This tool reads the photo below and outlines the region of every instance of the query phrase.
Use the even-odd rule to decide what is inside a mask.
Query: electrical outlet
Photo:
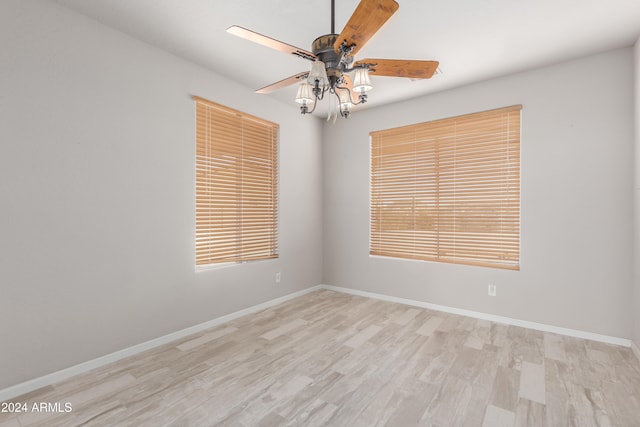
[[[488,287],[488,295],[491,296],[496,296],[496,285],[494,284],[489,284]]]
[[[279,272],[277,272],[275,276],[275,281],[276,283],[280,283],[281,279],[281,273]]]

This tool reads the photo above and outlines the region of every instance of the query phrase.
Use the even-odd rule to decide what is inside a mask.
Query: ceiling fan
[[[348,118],[351,106],[367,102],[367,93],[372,87],[369,75],[426,79],[432,77],[436,71],[439,63],[435,61],[415,60],[372,59],[368,58],[354,62],[354,57],[367,42],[400,7],[395,0],[361,0],[353,14],[340,34],[335,34],[335,0],[331,0],[331,33],[316,38],[312,44],[312,52],[288,44],[239,26],[232,26],[227,29],[229,33],[248,40],[312,62],[311,70],[299,73],[255,91],[264,94],[300,82],[296,98],[302,114],[311,114],[327,93],[335,95],[341,116]],[[353,80],[349,77],[353,72]]]

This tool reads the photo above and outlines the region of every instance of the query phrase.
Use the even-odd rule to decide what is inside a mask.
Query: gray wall
[[[635,204],[634,217],[634,264],[635,268],[633,282],[633,287],[632,312],[634,317],[633,322],[633,334],[632,339],[640,350],[640,38],[636,43],[634,51],[635,67],[634,66],[635,88],[635,153],[634,160],[635,166],[634,189],[634,200]]]
[[[324,206],[324,283],[591,332],[626,338],[631,337],[630,285],[632,278],[632,263],[633,103],[633,50],[626,48],[509,76],[353,114],[349,120],[325,126],[323,153]],[[369,131],[377,130],[495,108],[523,103],[522,128],[521,271],[510,271],[477,267],[370,257],[368,253]],[[497,285],[497,297],[486,296],[489,282]],[[370,102],[375,104],[375,87],[370,94]]]
[[[251,90],[48,2],[2,0],[0,8],[0,389],[320,283],[322,275],[321,166],[321,122],[297,115],[295,109],[265,97],[256,97]],[[280,258],[195,273],[194,260],[194,110],[192,94],[280,123]],[[274,284],[275,272],[282,272],[282,283]]]

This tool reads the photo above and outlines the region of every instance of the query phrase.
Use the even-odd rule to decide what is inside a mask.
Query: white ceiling
[[[439,60],[442,73],[428,80],[413,81],[408,79],[373,76],[374,89],[370,92],[367,106],[371,107],[552,63],[614,48],[633,45],[640,35],[640,0],[398,0],[400,8],[355,58],[421,59]],[[257,89],[310,68],[310,62],[250,42],[226,33],[226,28],[235,24],[310,51],[312,40],[330,32],[330,0],[52,0],[139,39],[203,66],[253,89]],[[340,32],[360,0],[336,0],[336,33]],[[293,100],[297,87],[293,86],[265,96],[275,97],[297,108]],[[607,69],[601,75],[606,79]]]

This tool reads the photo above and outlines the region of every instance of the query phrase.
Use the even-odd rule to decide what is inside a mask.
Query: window
[[[371,183],[370,254],[374,255],[514,269],[519,269],[520,233],[520,119],[521,105],[504,108],[371,133]]]
[[[277,163],[278,125],[194,96],[196,107],[196,267],[210,264],[265,259],[277,257],[277,197],[278,170]]]

